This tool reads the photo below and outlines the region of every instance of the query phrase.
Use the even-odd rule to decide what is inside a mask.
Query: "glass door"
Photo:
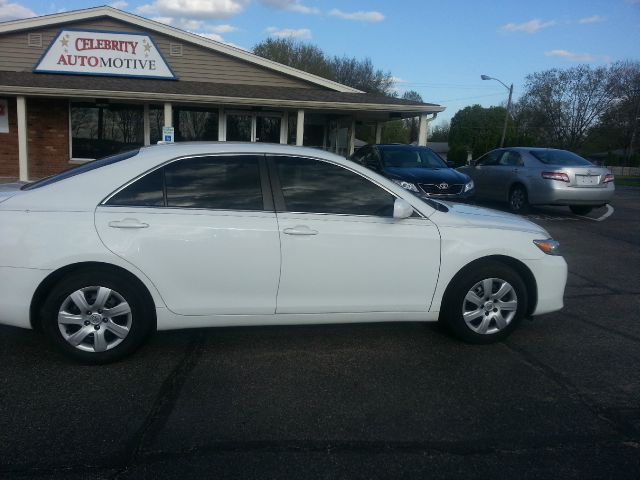
[[[231,112],[226,114],[227,129],[226,140],[229,141],[239,141],[252,142],[252,130],[253,122],[251,113],[239,113]]]
[[[256,142],[271,143],[280,143],[281,122],[282,120],[280,116],[257,114],[256,117],[256,127],[255,140]]]

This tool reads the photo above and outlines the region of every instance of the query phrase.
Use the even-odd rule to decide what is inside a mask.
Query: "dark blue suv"
[[[383,175],[408,190],[418,195],[457,201],[470,199],[475,193],[474,182],[470,177],[448,166],[441,157],[428,147],[410,145],[388,144],[378,144],[374,145],[366,145],[360,148],[352,155],[351,159]]]

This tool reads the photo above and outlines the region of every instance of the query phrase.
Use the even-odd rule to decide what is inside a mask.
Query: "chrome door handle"
[[[284,228],[283,233],[290,235],[314,235],[319,234],[317,230],[310,229],[309,227],[303,225],[299,225],[291,228]]]
[[[127,218],[120,221],[111,221],[108,225],[113,228],[134,229],[145,228],[149,227],[149,224],[140,222],[136,219],[131,218]]]

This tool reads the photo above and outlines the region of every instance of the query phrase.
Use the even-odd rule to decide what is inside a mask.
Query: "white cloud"
[[[211,33],[191,32],[200,36],[219,42],[225,43],[224,38],[220,35],[215,33]]]
[[[167,17],[182,17],[204,19],[216,19],[232,17],[242,12],[247,6],[250,0],[155,0],[152,4],[145,4],[137,8],[138,13],[149,15],[157,15]]]
[[[565,59],[572,62],[593,62],[599,60],[596,56],[589,54],[585,53],[579,54],[575,53],[565,50],[557,49],[545,52],[545,56],[551,57],[555,57]]]
[[[317,14],[321,12],[315,7],[309,7],[300,3],[300,0],[260,0],[260,3],[267,7],[282,10],[305,14]]]
[[[109,6],[110,6],[117,9],[123,9],[127,7],[129,5],[127,1],[123,0],[117,0],[117,1],[110,3]]]
[[[371,11],[367,12],[363,11],[351,12],[344,12],[338,9],[332,9],[328,14],[336,17],[347,20],[367,22],[374,23],[379,22],[385,19],[385,17],[382,13],[375,11]]]
[[[577,22],[580,24],[590,24],[599,23],[605,21],[605,18],[599,15],[592,15],[594,16],[582,18]]]
[[[280,38],[292,38],[302,40],[307,40],[312,38],[311,30],[306,28],[300,29],[279,29],[275,27],[270,27],[266,29],[266,32],[273,36]]]
[[[525,32],[529,34],[536,33],[538,30],[556,25],[557,22],[554,20],[544,22],[538,19],[534,19],[527,22],[518,24],[514,23],[509,23],[501,27],[501,30],[508,32]]]
[[[0,0],[0,21],[7,21],[31,17],[36,16],[36,14],[32,10],[17,3],[9,3],[9,0]]]
[[[220,34],[234,32],[238,30],[238,27],[235,27],[231,25],[221,24],[223,25],[215,25],[209,26],[206,28],[212,32]]]

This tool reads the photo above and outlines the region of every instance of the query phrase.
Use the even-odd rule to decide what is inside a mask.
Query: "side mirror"
[[[450,168],[454,168],[455,166],[455,162],[453,161],[446,161],[447,166]]]
[[[402,219],[410,217],[414,211],[413,207],[405,200],[400,198],[396,198],[394,204],[393,219]]]

